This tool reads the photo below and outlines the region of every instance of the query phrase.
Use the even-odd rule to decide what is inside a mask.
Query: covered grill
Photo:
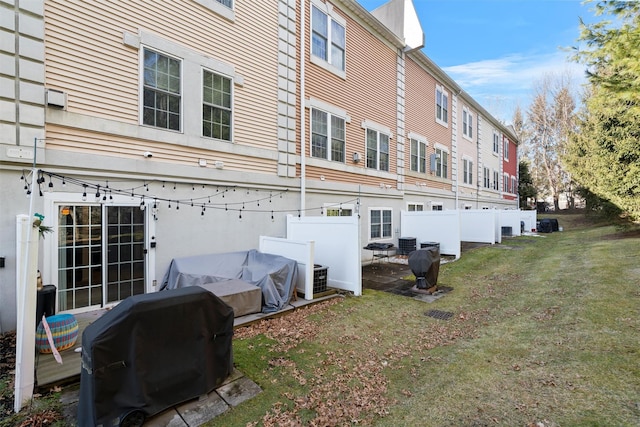
[[[82,335],[82,364],[78,413],[78,426],[140,426],[146,418],[175,405],[208,393],[225,380],[233,371],[232,344],[234,314],[232,309],[215,295],[198,286],[188,287],[129,297],[87,327]]]
[[[410,268],[416,279],[416,288],[419,290],[428,290],[432,292],[436,290],[440,263],[440,251],[439,246],[429,246],[411,252],[408,257],[408,263]]]

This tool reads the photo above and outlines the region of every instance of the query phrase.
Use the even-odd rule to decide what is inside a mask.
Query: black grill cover
[[[195,286],[129,297],[87,327],[82,334],[82,362],[78,417],[78,426],[117,426],[128,413],[138,411],[148,417],[175,405],[208,393],[230,375],[233,369],[232,345],[234,310],[213,294],[200,287]]]
[[[411,252],[408,257],[408,262],[409,266],[416,278],[416,287],[419,289],[427,289],[436,286],[439,272],[440,260],[440,251],[438,246],[430,246],[428,247],[419,249]]]

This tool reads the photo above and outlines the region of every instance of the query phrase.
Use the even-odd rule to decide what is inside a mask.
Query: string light
[[[87,200],[87,196],[86,189],[88,185],[87,184],[83,184],[84,190],[82,196],[82,200],[85,201]]]

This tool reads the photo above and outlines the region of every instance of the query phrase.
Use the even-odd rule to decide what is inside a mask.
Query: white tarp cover
[[[290,301],[297,279],[297,268],[296,261],[281,256],[263,253],[253,250],[218,254],[209,254],[173,259],[161,282],[161,290],[200,285],[231,279],[239,279],[259,287],[262,291],[263,300],[262,305],[262,313],[268,313],[277,312],[285,307]]]

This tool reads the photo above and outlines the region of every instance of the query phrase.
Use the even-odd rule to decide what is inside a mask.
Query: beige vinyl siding
[[[361,125],[365,119],[390,128],[393,135],[389,142],[389,172],[396,173],[397,140],[396,129],[396,52],[386,44],[345,14],[338,11],[346,21],[346,80],[311,62],[310,31],[311,20],[309,3],[305,2],[306,22],[306,62],[305,66],[306,98],[315,98],[345,110],[352,120],[346,124],[346,164],[364,169],[366,164],[366,147],[365,130]],[[342,174],[326,169],[323,174],[329,179],[338,181],[367,183],[372,179],[346,172]],[[308,157],[310,142],[310,132],[309,109],[304,109],[303,117],[306,121],[305,150]],[[352,162],[353,152],[359,152],[363,160],[357,165]],[[312,172],[309,178],[315,177]],[[381,180],[376,180],[377,186]]]
[[[182,164],[190,166],[197,165],[200,158],[205,159],[211,166],[216,161],[223,161],[225,170],[251,171],[261,173],[273,173],[277,168],[276,159],[258,158],[252,158],[249,163],[244,156],[230,153],[216,152],[209,150],[186,147],[182,149],[171,144],[106,134],[53,125],[49,125],[45,134],[48,141],[47,148],[53,150],[69,151],[122,158],[140,159],[143,152],[153,145],[153,160],[173,164]]]
[[[58,2],[49,0],[45,2],[46,52],[46,86],[68,92],[68,111],[134,124],[139,122],[139,50],[123,44],[123,32],[137,34],[141,29],[188,48],[202,55],[220,60],[235,67],[235,72],[244,78],[244,85],[234,85],[234,143],[243,144],[273,150],[277,149],[277,3],[235,2],[236,20],[232,22],[191,1],[178,2],[166,0],[150,2],[131,0],[119,2],[88,2],[72,1]],[[200,103],[200,99],[184,99],[183,102]]]
[[[451,183],[440,180],[429,172],[429,156],[435,152],[434,146],[437,142],[451,150],[452,130],[452,92],[448,87],[443,86],[449,95],[449,126],[445,127],[435,121],[435,99],[436,85],[440,84],[433,76],[408,56],[407,56],[405,69],[406,73],[405,88],[405,129],[407,133],[412,132],[424,136],[427,140],[427,174],[417,173],[410,170],[410,147],[408,138],[406,142],[405,170],[407,184],[413,185],[417,182],[427,182],[428,188],[451,190]],[[449,181],[451,176],[451,155],[448,159]],[[474,120],[478,119],[474,115]]]
[[[321,180],[320,176],[325,176],[325,179],[330,180],[333,182],[368,185],[377,187],[381,183],[388,185],[395,189],[397,184],[395,180],[369,176],[361,174],[356,174],[344,171],[331,170],[313,166],[306,166],[306,178],[312,180]]]

